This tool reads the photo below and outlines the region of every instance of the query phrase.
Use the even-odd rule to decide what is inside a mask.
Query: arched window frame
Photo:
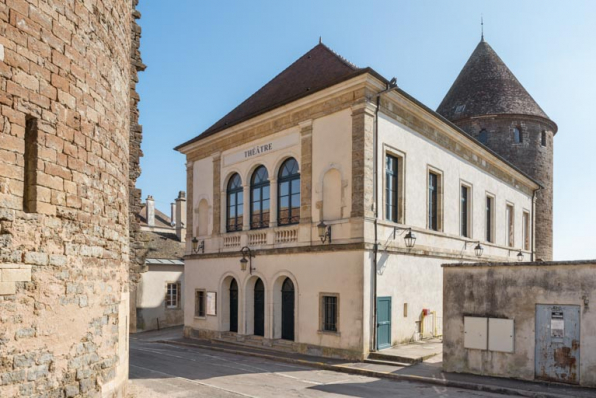
[[[250,194],[251,198],[250,219],[250,229],[256,229],[265,228],[269,227],[270,217],[270,185],[268,173],[266,167],[261,165],[255,169],[251,177],[251,187]]]
[[[230,177],[227,187],[226,204],[226,228],[227,232],[241,231],[243,227],[243,190],[241,176],[237,173],[236,173]]]
[[[278,173],[278,192],[277,196],[278,204],[278,226],[287,225],[298,224],[300,220],[300,194],[300,175],[298,162],[293,158],[289,158],[282,163]],[[288,201],[288,217],[282,217],[283,202],[286,197]],[[285,186],[287,186],[287,190],[283,191]],[[288,173],[284,175],[287,169]]]

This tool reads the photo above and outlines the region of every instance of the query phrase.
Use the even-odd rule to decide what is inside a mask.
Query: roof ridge
[[[319,45],[323,47],[329,51],[334,55],[337,57],[348,66],[357,70],[362,69],[335,51],[325,44],[321,42],[317,46]]]

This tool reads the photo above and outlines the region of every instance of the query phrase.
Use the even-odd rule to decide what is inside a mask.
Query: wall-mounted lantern
[[[475,254],[479,259],[482,255],[483,253],[483,248],[480,243],[481,242],[478,242],[474,249]]]
[[[249,274],[252,275],[252,271],[256,269],[252,267],[252,258],[256,256],[255,255],[248,246],[244,246],[240,251],[242,255],[242,258],[240,259],[241,271],[246,271],[247,266],[249,270]]]
[[[518,262],[522,262],[524,259],[524,255],[521,250],[520,250],[517,255],[517,258]]]
[[[331,242],[331,225],[327,226],[322,219],[321,222],[317,225],[319,238],[320,238],[322,243],[324,244],[327,240],[327,238],[330,244]]]
[[[203,239],[200,243],[200,245],[197,238],[195,237],[194,236],[191,242],[192,242],[192,250],[193,254],[197,254],[200,250],[202,254],[203,252],[204,254],[205,243]]]
[[[404,228],[394,227],[393,238],[394,240],[396,236],[398,230],[404,231],[408,231],[404,237],[405,246],[409,249],[413,248],[415,245],[416,239],[417,239],[411,228]]]

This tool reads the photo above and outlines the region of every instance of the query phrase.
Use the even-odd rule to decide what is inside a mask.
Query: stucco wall
[[[279,338],[279,297],[275,298],[285,278],[288,277],[293,281],[296,294],[295,299],[295,341],[299,343],[362,352],[362,293],[363,280],[362,269],[363,256],[361,252],[344,251],[346,252],[304,253],[291,255],[258,255],[251,261],[255,269],[251,276],[248,271],[240,271],[240,254],[223,258],[213,258],[208,261],[186,260],[187,267],[184,276],[185,290],[184,299],[187,304],[184,310],[185,326],[195,330],[225,331],[229,330],[229,317],[226,296],[230,277],[236,279],[239,289],[239,334],[252,334],[251,328],[253,313],[250,291],[253,287],[257,277],[261,278],[265,286],[265,338]],[[319,332],[319,293],[339,293],[339,334]],[[203,289],[209,292],[217,292],[217,316],[195,317],[194,295],[196,289]]]
[[[444,266],[444,335],[443,366],[445,371],[473,373],[531,380],[535,378],[535,316],[537,304],[566,305],[580,305],[580,353],[579,374],[580,384],[587,386],[596,386],[596,313],[593,306],[596,301],[596,261],[584,262],[557,263],[481,264],[466,266]],[[473,316],[514,319],[514,353],[508,353],[469,349],[463,347],[464,329],[464,316]]]
[[[150,265],[147,272],[141,273],[141,280],[137,288],[137,329],[142,331],[157,329],[158,327],[157,319],[159,319],[159,328],[179,325],[183,325],[184,319],[183,311],[184,309],[184,285],[183,281],[184,265]],[[166,308],[165,298],[166,294],[167,284],[177,282],[181,283],[180,304],[179,308]]]

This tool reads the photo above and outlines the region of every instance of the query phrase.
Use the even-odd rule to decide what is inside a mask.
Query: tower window
[[[24,171],[23,210],[28,213],[32,213],[37,211],[37,174],[38,152],[38,134],[37,119],[33,117],[27,117],[26,121],[25,138]]]
[[[478,139],[482,144],[487,144],[488,142],[488,133],[486,129],[482,129],[479,134]]]
[[[514,141],[517,145],[518,144],[523,142],[522,131],[521,133],[521,128],[517,127],[515,127],[513,131]]]
[[[545,130],[544,129],[541,133],[541,145],[546,147],[547,145],[547,135]]]

